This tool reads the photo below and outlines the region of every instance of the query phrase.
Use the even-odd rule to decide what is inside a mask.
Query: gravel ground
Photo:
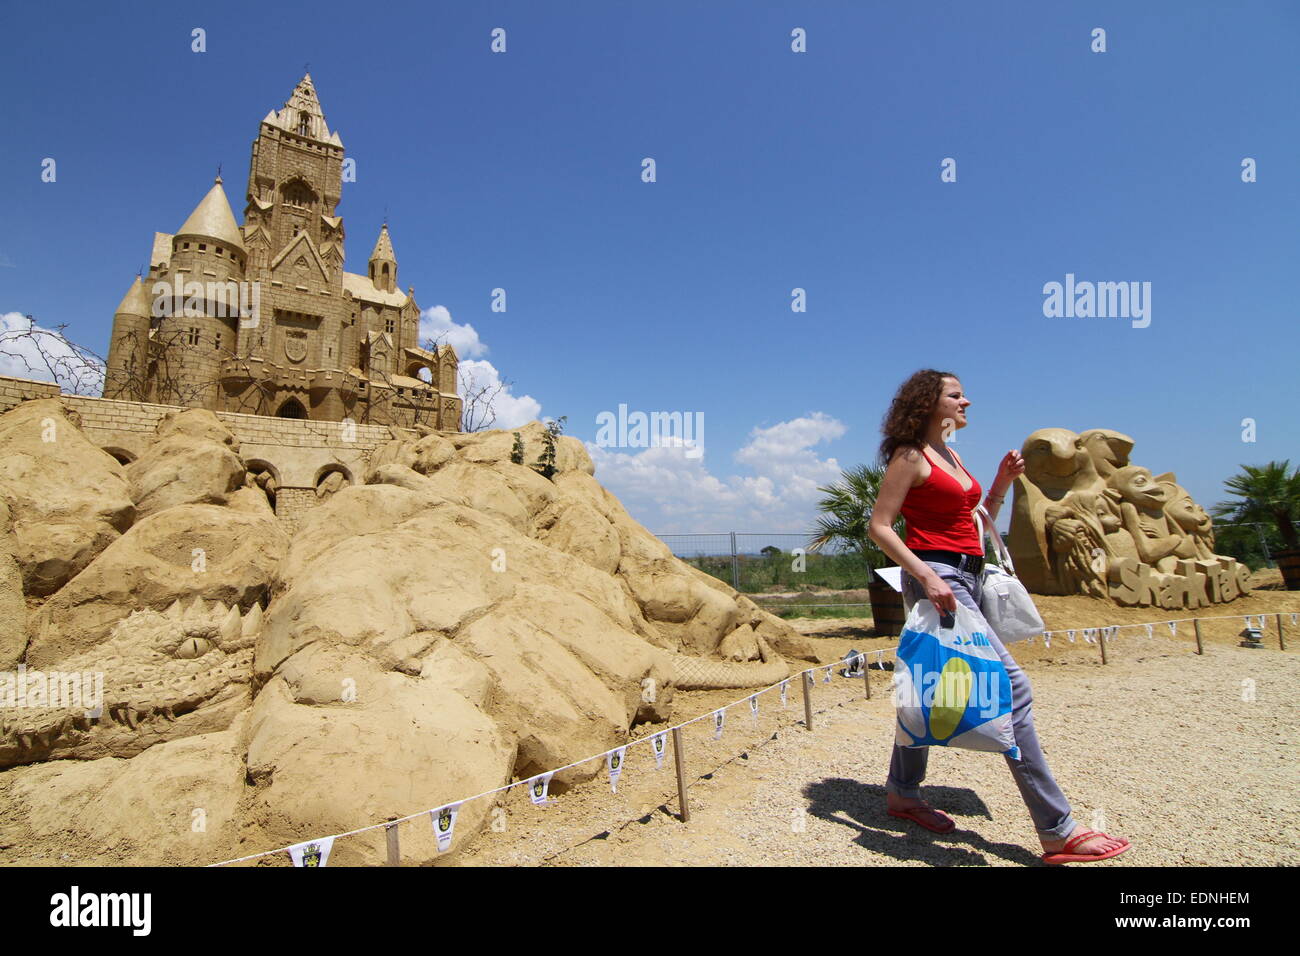
[[[873,700],[863,699],[863,681],[840,678],[814,689],[814,733],[804,730],[798,684],[792,681],[788,709],[782,710],[775,691],[762,695],[757,727],[745,707],[729,709],[723,740],[713,741],[711,724],[702,721],[685,728],[691,821],[679,823],[672,755],[658,771],[647,745],[630,748],[617,794],[612,793],[602,765],[593,778],[560,795],[552,808],[534,808],[520,790],[507,794],[494,825],[448,865],[928,865],[1042,865],[1034,828],[1002,756],[933,747],[923,796],[957,820],[957,830],[942,836],[884,814],[884,786],[894,725],[888,673],[873,672]],[[1292,649],[1247,650],[1217,642],[1199,657],[1185,641],[1133,636],[1114,641],[1104,668],[1091,645],[1066,645],[1049,658],[1014,650],[1033,683],[1035,719],[1047,758],[1080,823],[1129,838],[1134,848],[1104,866],[1296,865],[1300,840],[1300,790],[1294,757],[1299,712],[1294,693],[1300,666]],[[676,713],[697,714],[744,696],[734,691],[679,696]]]

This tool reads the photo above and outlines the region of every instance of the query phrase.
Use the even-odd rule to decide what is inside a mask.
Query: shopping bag
[[[1002,753],[1019,760],[1011,719],[1011,688],[1008,673],[987,635],[985,621],[977,614],[958,602],[955,615],[940,614],[931,601],[923,599],[913,604],[900,639],[894,673],[894,699],[897,717],[896,743],[904,747],[945,746]]]

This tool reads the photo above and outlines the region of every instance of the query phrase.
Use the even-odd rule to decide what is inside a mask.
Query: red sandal
[[[914,807],[901,810],[888,809],[889,816],[909,820],[927,829],[937,833],[944,833],[951,832],[956,826],[955,821],[937,809],[930,807]],[[930,813],[942,818],[947,821],[947,825],[936,826],[921,817],[920,813]]]
[[[1073,862],[1088,862],[1104,860],[1114,857],[1131,848],[1131,844],[1125,838],[1114,838],[1102,832],[1084,828],[1070,838],[1061,850],[1042,854],[1041,858],[1045,863],[1056,865]],[[1078,853],[1070,852],[1093,836],[1099,836],[1112,840],[1120,840],[1123,845],[1100,854]]]

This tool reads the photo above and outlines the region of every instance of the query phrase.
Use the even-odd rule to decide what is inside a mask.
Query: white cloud
[[[487,354],[488,348],[480,339],[478,333],[471,324],[456,324],[445,306],[437,305],[421,313],[419,331],[419,341],[435,340],[442,336],[442,340],[454,348],[459,358],[477,358]]]
[[[98,394],[102,391],[104,372],[103,364],[93,355],[81,352],[58,331],[45,328],[32,322],[22,313],[11,312],[0,315],[0,374],[43,381],[57,382],[64,390],[81,394]]]
[[[734,475],[720,478],[710,473],[703,458],[690,458],[680,440],[666,439],[663,446],[627,452],[586,443],[596,466],[596,478],[618,498],[635,518],[655,532],[806,531],[814,524],[817,487],[838,480],[842,471],[835,458],[820,459],[811,446],[843,436],[847,428],[843,423],[820,412],[765,428],[754,427],[746,444],[734,455],[736,461],[757,473],[752,476]]]
[[[459,362],[459,389],[462,399],[469,400],[475,390],[485,386],[489,389],[488,394],[496,417],[490,428],[510,428],[519,426],[538,419],[542,405],[529,395],[517,396],[512,393],[509,386],[493,391],[502,382],[498,370],[487,360],[468,360]]]

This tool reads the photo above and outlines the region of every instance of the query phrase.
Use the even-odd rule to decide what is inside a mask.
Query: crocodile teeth
[[[260,603],[255,602],[247,615],[244,616],[242,626],[242,633],[245,638],[254,638],[261,629],[262,621],[262,611]]]
[[[234,643],[242,636],[243,623],[237,606],[231,606],[221,623],[219,633],[219,644],[224,647]]]
[[[176,599],[167,609],[164,613],[168,618],[175,620],[179,620],[184,616],[184,611],[180,599]]]

